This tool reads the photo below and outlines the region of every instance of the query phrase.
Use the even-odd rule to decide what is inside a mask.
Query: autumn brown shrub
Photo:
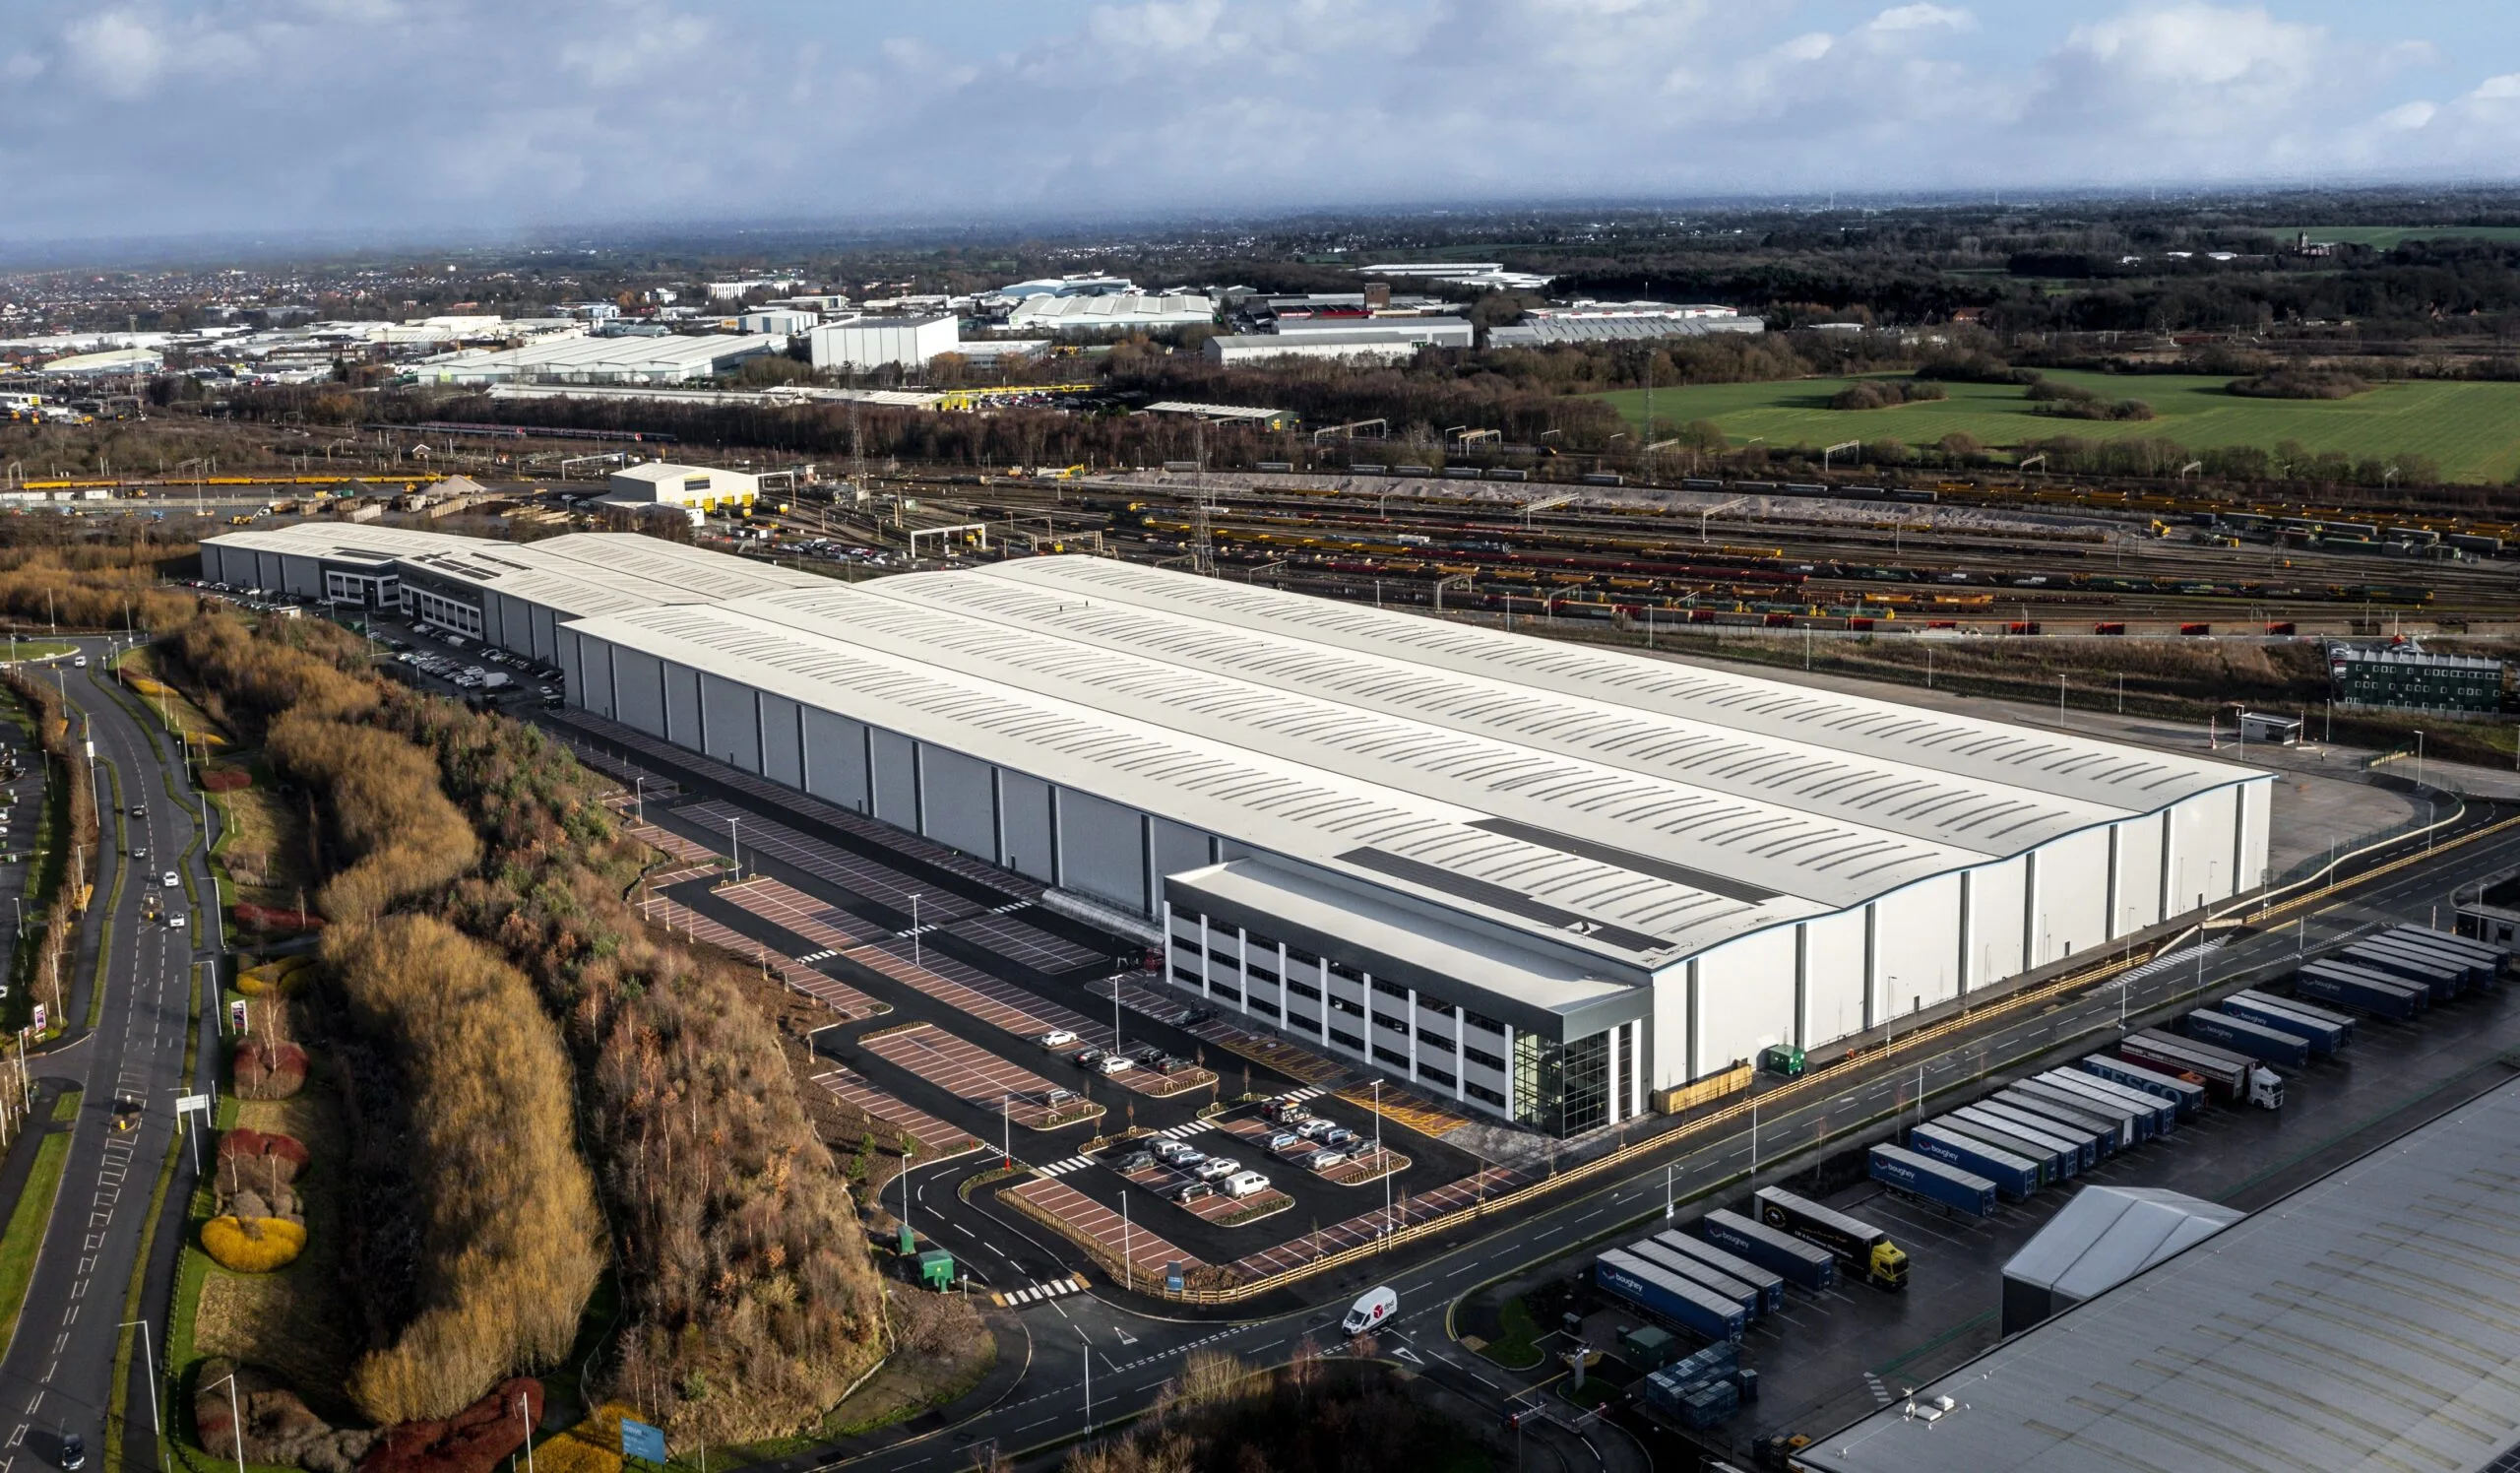
[[[443,1420],[413,1420],[383,1429],[358,1467],[358,1473],[490,1473],[523,1447],[530,1430],[540,1422],[545,1405],[542,1383],[527,1377],[504,1380],[487,1393]]]
[[[38,952],[30,983],[34,998],[46,1005],[57,1027],[67,1021],[67,979],[85,897],[99,856],[99,828],[93,769],[84,741],[77,739],[57,684],[24,669],[11,669],[0,676],[34,720],[39,747],[45,754],[49,780],[67,795],[72,855],[82,861],[75,872],[66,866],[37,924]]]
[[[309,1154],[301,1142],[286,1134],[265,1133],[244,1126],[227,1130],[221,1137],[217,1152],[217,1176],[221,1190],[235,1190],[247,1185],[267,1187],[293,1183],[310,1161]]]
[[[442,889],[476,862],[479,848],[470,824],[440,789],[436,765],[422,748],[391,733],[291,711],[271,722],[266,747],[278,769],[292,781],[322,796],[333,842],[352,863],[324,882],[318,902],[328,919],[338,922],[372,918],[400,899]]]
[[[233,1063],[234,1090],[241,1099],[272,1100],[290,1098],[303,1087],[309,1060],[303,1049],[294,1044],[250,1039],[238,1045]]]
[[[269,936],[295,934],[318,929],[323,925],[323,919],[306,912],[285,908],[268,907],[249,902],[239,902],[231,907],[231,913],[240,929]]]
[[[243,769],[233,768],[213,768],[205,771],[201,776],[200,787],[211,792],[232,792],[251,787],[251,773]]]
[[[592,1179],[575,1152],[566,1057],[557,1029],[541,1011],[526,978],[488,949],[432,917],[400,915],[329,930],[323,956],[346,995],[353,1023],[398,1064],[410,1108],[411,1175],[421,1193],[419,1310],[389,1346],[370,1353],[351,1371],[348,1389],[360,1408],[381,1423],[456,1414],[495,1378],[517,1368],[553,1366],[567,1353],[603,1260]]]

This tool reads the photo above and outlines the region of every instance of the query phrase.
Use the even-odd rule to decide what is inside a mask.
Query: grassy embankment
[[[1654,418],[1667,425],[1708,419],[1724,429],[1737,448],[1760,436],[1770,449],[1813,448],[1852,439],[1929,445],[1957,431],[1998,448],[2066,435],[2088,440],[2168,439],[2193,450],[2234,445],[2272,448],[2289,439],[2313,454],[2335,451],[2353,458],[2430,455],[2448,480],[2505,482],[2520,472],[2520,382],[2418,382],[2383,384],[2342,400],[2252,399],[2226,392],[2229,377],[2050,371],[2047,378],[2087,388],[2109,400],[2140,399],[2157,412],[2151,420],[2087,420],[2038,414],[2022,386],[1950,382],[1944,399],[1872,410],[1839,411],[1827,408],[1831,398],[1856,380],[1837,378],[1658,388],[1654,395]],[[1604,395],[1631,424],[1643,425],[1644,393],[1635,389]]]
[[[12,1340],[29,1290],[66,1166],[71,1139],[69,1128],[47,1132],[36,1142],[36,1154],[28,1182],[0,1239],[0,1354],[4,1354]],[[75,1088],[64,1091],[55,1101],[49,1118],[54,1124],[74,1121],[84,1094]]]

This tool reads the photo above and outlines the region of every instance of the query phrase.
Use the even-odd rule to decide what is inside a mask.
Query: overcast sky
[[[2520,7],[2509,0],[2274,0],[2262,5],[2053,0],[1164,0],[1142,4],[997,0],[9,0],[0,7],[0,238],[27,240],[228,232],[547,230],[616,223],[920,220],[1344,205],[1522,203],[1750,194],[2428,179],[2504,181],[2520,171]]]

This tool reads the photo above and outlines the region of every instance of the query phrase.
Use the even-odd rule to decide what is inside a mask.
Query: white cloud
[[[1894,32],[1931,30],[1974,31],[1978,25],[1977,18],[1968,10],[1943,6],[1921,1],[1884,10],[1867,23],[1866,29],[1878,32]]]
[[[1283,207],[1875,188],[2079,185],[2124,179],[2300,177],[2333,170],[2507,173],[2520,72],[2498,76],[2422,6],[2343,35],[2306,18],[2334,0],[2096,0],[2074,7],[1843,0],[1767,5],[1712,0],[1036,0],[1013,31],[930,7],[644,0],[13,0],[0,72],[24,92],[114,97],[117,128],[81,127],[74,108],[0,111],[0,157],[11,160],[1,234],[465,223],[571,224],[632,216],[731,219]]]

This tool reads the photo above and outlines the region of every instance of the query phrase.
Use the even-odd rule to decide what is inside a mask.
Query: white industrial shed
[[[601,614],[559,630],[572,704],[996,862],[1163,928],[1171,982],[1235,1012],[1507,1119],[1568,1134],[1642,1112],[1649,1090],[1693,1080],[1779,1041],[1815,1049],[2120,936],[2263,878],[2270,778],[2247,769],[1097,559],[1061,557]]]
[[[1217,1006],[1499,1118],[1568,1135],[1644,1112],[1650,1091],[1698,1079],[1776,1042],[1819,1050],[2262,881],[2272,778],[2246,768],[1095,558],[1048,557],[849,584],[644,538],[582,534],[520,545],[384,528],[308,524],[211,539],[203,557],[213,580],[409,608],[561,667],[572,705],[1031,875],[1163,938],[1169,982]]]

